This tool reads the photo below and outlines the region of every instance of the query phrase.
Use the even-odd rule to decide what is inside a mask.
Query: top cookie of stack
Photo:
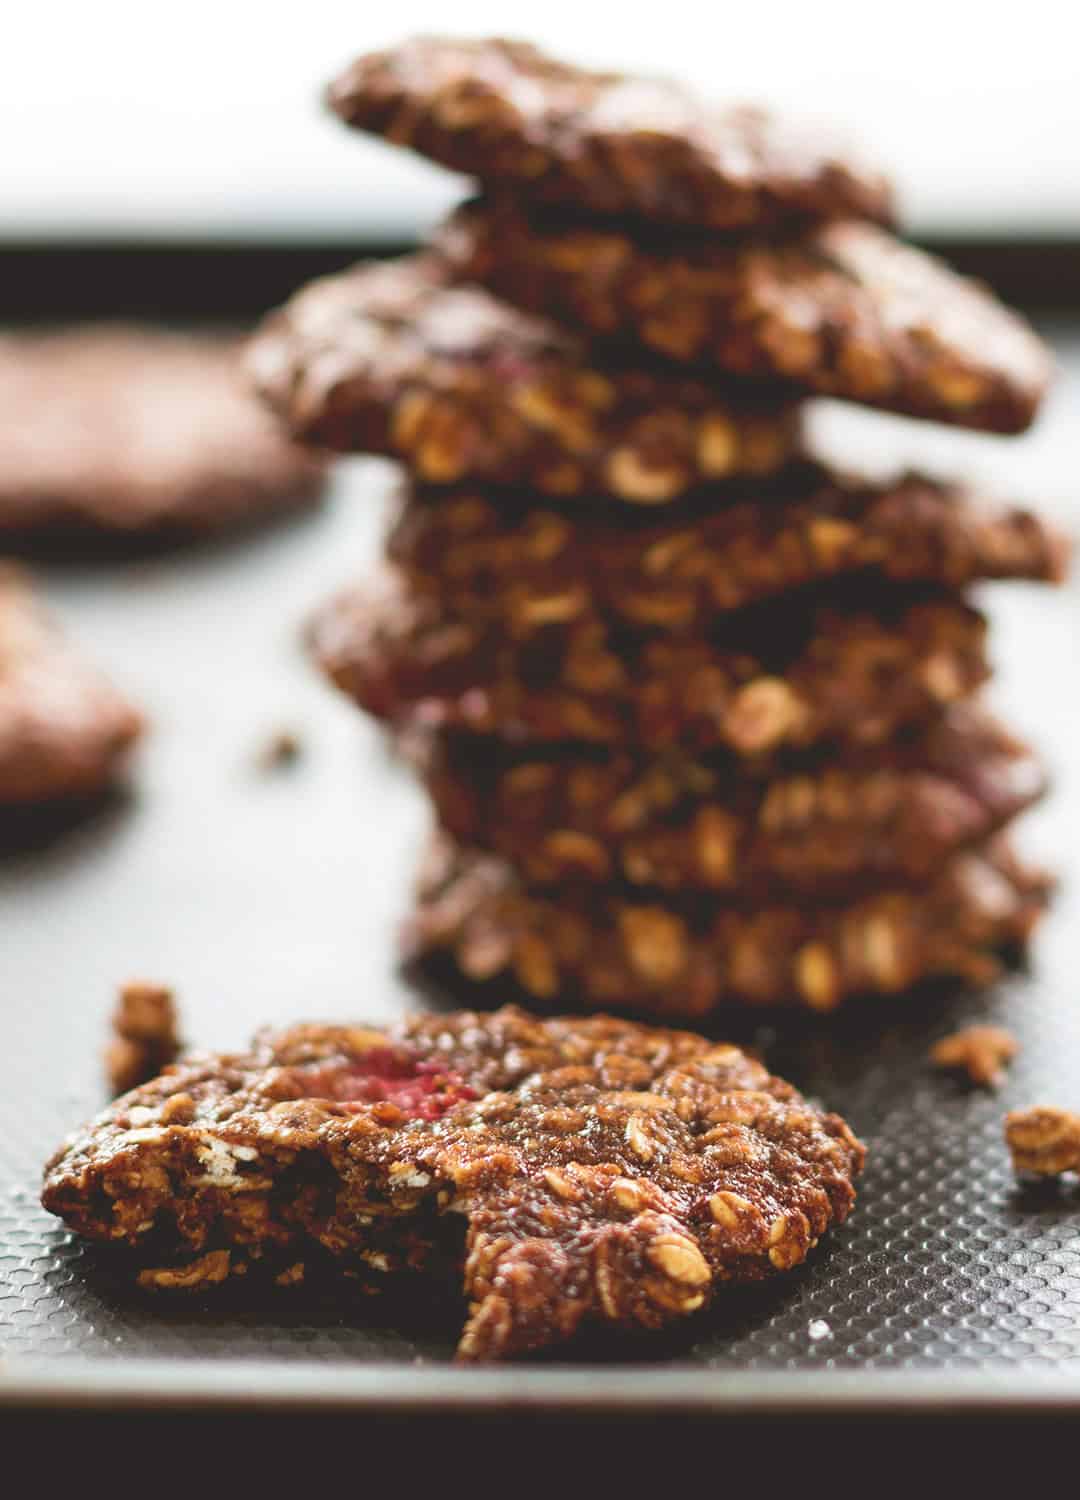
[[[1045,898],[1045,883],[1019,864],[996,834],[1042,790],[1033,757],[968,699],[988,675],[982,619],[959,591],[980,578],[1060,579],[1065,543],[1034,515],[913,474],[885,484],[827,470],[804,451],[799,422],[804,398],[821,393],[951,424],[1015,433],[1033,420],[1051,365],[1035,333],[987,292],[894,238],[889,184],[826,137],[747,109],[716,111],[676,86],[572,69],[519,42],[424,39],[358,60],[329,91],[343,119],[479,179],[484,194],[458,211],[423,255],[316,282],[265,323],[251,354],[257,383],[295,433],[326,445],[396,456],[412,473],[388,543],[392,567],[375,590],[351,592],[316,622],[316,649],[331,676],[367,710],[405,729],[447,832],[412,929],[419,948],[446,949],[472,979],[512,971],[531,995],[698,1014],[723,999],[833,1005],[850,992],[897,990],[932,972],[986,980],[994,948],[1025,938]]]

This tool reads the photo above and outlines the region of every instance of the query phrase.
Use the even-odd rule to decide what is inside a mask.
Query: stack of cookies
[[[474,982],[513,975],[532,999],[700,1016],[721,1002],[794,1002],[828,1010],[850,994],[899,991],[931,975],[986,982],[1004,951],[1024,942],[1045,902],[1048,882],[1017,859],[1000,831],[1044,789],[1038,759],[976,701],[988,673],[985,620],[962,592],[980,579],[1059,580],[1065,544],[1036,516],[918,474],[883,482],[823,465],[801,432],[805,400],[819,393],[969,428],[1018,433],[1032,422],[1049,377],[1048,355],[1032,332],[988,293],[892,236],[889,184],[828,140],[751,110],[715,111],[675,86],[568,68],[519,43],[426,40],[359,60],[331,89],[331,104],[346,120],[477,178],[484,194],[459,211],[423,255],[314,283],[266,323],[251,353],[257,383],[295,435],[330,447],[392,455],[408,469],[381,576],[334,602],[315,623],[315,650],[337,684],[401,735],[434,801],[441,829],[409,931],[413,950],[443,957]]]

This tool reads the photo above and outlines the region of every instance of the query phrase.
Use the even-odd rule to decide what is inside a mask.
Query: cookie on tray
[[[408,747],[441,825],[457,842],[501,854],[529,883],[550,885],[623,883],[667,891],[702,890],[752,892],[757,896],[864,892],[869,885],[926,880],[954,853],[985,840],[1040,798],[1047,786],[1037,755],[982,709],[960,703],[931,725],[861,754],[788,756],[767,779],[755,778],[732,756],[693,757],[676,750],[653,757],[622,748],[591,753],[585,746],[525,751],[493,738],[418,732],[408,736]]]
[[[774,223],[795,217],[856,215],[889,222],[894,209],[888,180],[822,125],[782,118],[754,108],[718,108],[673,81],[586,70],[558,61],[529,44],[511,40],[420,37],[396,48],[359,57],[330,87],[328,102],[345,123],[412,149],[445,166],[539,202],[600,214],[639,216],[654,221],[727,230]]]
[[[705,1309],[727,1283],[757,1281],[800,1264],[830,1225],[846,1219],[865,1152],[843,1120],[818,1108],[735,1046],[604,1017],[541,1020],[509,1006],[493,1013],[415,1016],[387,1032],[355,1026],[304,1025],[260,1039],[243,1055],[192,1057],[124,1097],[67,1142],[48,1164],[43,1203],[82,1236],[134,1252],[144,1287],[205,1287],[259,1260],[296,1267],[309,1255],[329,1255],[342,1269],[378,1276],[396,1265],[405,1246],[412,1265],[455,1272],[469,1302],[458,1357],[474,1361],[511,1357],[571,1340],[590,1325],[654,1331]]]
[[[741,377],[795,382],[806,390],[941,422],[1005,433],[1021,432],[1033,422],[1053,368],[1049,351],[1023,318],[1002,305],[989,290],[870,224],[848,221],[828,223],[779,241],[732,243],[700,237],[647,237],[614,227],[533,221],[516,204],[479,202],[458,211],[439,243],[464,279],[478,281],[517,307],[539,310],[591,335]]]
[[[296,437],[335,449],[383,454],[406,463],[421,481],[436,485],[464,481],[521,486],[563,498],[603,491],[636,504],[663,504],[704,481],[776,471],[795,451],[799,437],[798,413],[789,393],[728,391],[722,383],[644,360],[638,368],[598,367],[581,341],[549,324],[518,313],[478,289],[448,287],[446,268],[434,255],[419,255],[385,263],[363,265],[307,286],[262,325],[249,349],[249,370],[263,396]]]
[[[671,1017],[703,1017],[721,1005],[795,1005],[828,1012],[850,997],[900,993],[926,979],[948,977],[974,984],[987,984],[1000,973],[999,953],[1024,944],[1049,899],[1048,877],[1021,865],[1001,841],[955,856],[922,884],[875,890],[834,902],[795,900],[761,905],[751,896],[719,903],[714,893],[660,902],[624,887],[529,888],[501,858],[462,849],[441,835],[435,842],[420,884],[418,904],[403,933],[404,956],[411,961],[448,960],[458,976],[472,982],[516,980],[531,1001],[646,1012]]]
[[[217,336],[194,336],[138,327],[103,325],[46,333],[23,333],[0,336],[0,538],[44,544],[95,537],[185,537],[222,530],[316,501],[323,490],[325,461],[287,441],[245,385],[238,341]]]
[[[142,727],[141,715],[94,665],[83,657],[37,597],[25,573],[9,565],[0,565],[0,824],[13,809],[82,801],[103,792],[118,776]]]
[[[905,725],[931,718],[949,703],[969,695],[987,677],[984,616],[954,595],[922,590],[833,591],[826,600],[813,595],[724,617],[707,637],[622,632],[594,614],[515,642],[499,624],[469,621],[446,610],[435,598],[418,593],[393,569],[385,569],[368,584],[340,595],[320,612],[309,630],[313,652],[327,674],[366,711],[399,727],[410,721],[524,742],[577,741],[655,749],[676,745],[687,751],[727,748],[749,758],[829,739],[846,744],[882,744]]]
[[[717,487],[663,509],[660,515],[597,503],[568,510],[528,495],[465,487],[446,492],[406,486],[386,545],[389,559],[468,618],[500,619],[516,637],[599,610],[634,627],[692,631],[707,629],[715,615],[833,578],[864,572],[891,580],[933,583],[956,591],[981,580],[1006,578],[1059,582],[1065,574],[1069,545],[1055,528],[1028,509],[991,501],[965,488],[910,474],[882,483],[832,472],[814,464],[797,464],[775,479]]]

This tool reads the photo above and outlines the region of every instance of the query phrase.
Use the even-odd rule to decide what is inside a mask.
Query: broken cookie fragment
[[[246,1054],[193,1056],[125,1096],[65,1143],[47,1167],[43,1202],[80,1234],[142,1258],[142,1284],[155,1289],[205,1288],[262,1259],[282,1286],[299,1279],[305,1253],[329,1255],[346,1274],[451,1273],[459,1278],[470,1307],[458,1354],[469,1361],[511,1357],[572,1339],[589,1325],[655,1330],[706,1308],[730,1283],[760,1280],[800,1264],[827,1229],[849,1213],[865,1151],[843,1120],[816,1107],[738,1048],[688,1033],[601,1017],[540,1020],[508,1006],[495,1012],[415,1016],[387,1032],[354,1026],[303,1025],[260,1037]]]
[[[1005,1117],[1005,1136],[1015,1171],[1043,1176],[1055,1176],[1080,1170],[1080,1115],[1054,1107],[1039,1106],[1010,1113]]]
[[[111,1024],[113,1036],[107,1048],[105,1062],[107,1079],[113,1095],[119,1095],[156,1076],[179,1055],[180,1047],[177,1012],[172,990],[159,984],[135,980],[121,986]]]
[[[1005,1067],[1017,1056],[1019,1045],[1013,1034],[1001,1027],[987,1025],[964,1028],[939,1040],[930,1050],[930,1060],[935,1067],[965,1072],[973,1084],[996,1089],[1003,1080]]]

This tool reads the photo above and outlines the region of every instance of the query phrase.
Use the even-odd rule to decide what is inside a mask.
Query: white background
[[[131,0],[27,4],[0,4],[0,239],[33,239],[42,235],[318,238],[339,241],[412,233],[458,196],[461,186],[440,172],[346,131],[323,113],[318,100],[324,83],[356,53],[418,31],[520,34],[587,62],[676,72],[718,99],[759,99],[843,121],[895,170],[915,232],[998,234],[1080,232],[1080,53],[1073,0],[1027,0],[1004,4],[922,0],[886,5],[867,0],[806,0],[752,5],[544,0],[528,6],[470,0],[400,0],[380,5],[351,0],[189,0],[176,7]]]

